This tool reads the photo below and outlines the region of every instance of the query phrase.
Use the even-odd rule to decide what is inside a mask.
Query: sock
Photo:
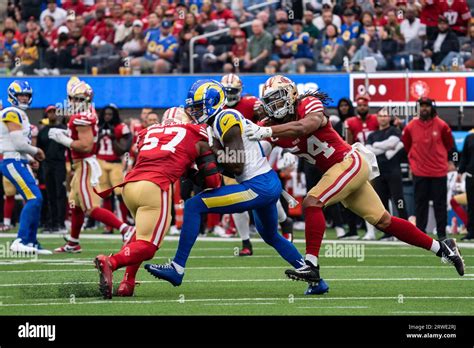
[[[116,229],[120,229],[123,224],[123,222],[118,219],[113,213],[103,208],[96,207],[98,208],[94,208],[91,212],[90,215],[94,220],[99,221],[103,223]]]
[[[319,256],[320,249],[326,226],[324,214],[322,208],[318,207],[310,206],[304,210],[305,222],[306,254],[314,255],[315,256]]]
[[[436,240],[433,240],[430,250],[431,251],[437,255],[440,256],[442,255],[438,255],[438,251],[439,252],[441,248],[440,246],[440,242]]]
[[[248,212],[244,212],[242,213],[238,213],[232,214],[235,225],[238,232],[242,240],[242,241],[247,240],[249,240],[250,234],[249,222],[250,220]]]
[[[433,239],[426,234],[421,231],[417,227],[406,220],[401,219],[392,215],[390,225],[383,231],[394,236],[400,240],[405,242],[411,245],[420,247],[430,251],[433,243]]]
[[[467,226],[468,217],[466,211],[462,208],[460,204],[456,202],[456,201],[453,197],[450,202],[451,205],[453,210],[461,220],[463,222],[464,226]]]
[[[7,196],[5,197],[4,206],[4,225],[8,226],[11,225],[11,218],[12,218],[15,205],[15,197],[13,196]]]
[[[134,265],[129,265],[127,266],[124,274],[123,281],[125,281],[129,282],[133,284],[135,283],[136,274],[138,271],[140,267],[141,263],[138,263]]]
[[[81,208],[76,206],[76,207],[72,208],[71,211],[71,230],[68,244],[73,245],[77,244],[79,241],[79,237],[83,223],[84,223],[85,214]]]
[[[310,262],[312,265],[317,266],[318,266],[318,257],[314,255],[310,254],[306,254],[305,259],[305,260]]]
[[[112,255],[110,258],[113,270],[126,266],[134,265],[153,258],[154,255],[158,247],[148,241],[138,240],[128,244],[123,248],[116,254]]]
[[[111,197],[107,197],[103,200],[102,205],[102,207],[107,210],[111,212],[113,212],[112,204],[112,200]]]
[[[252,249],[252,245],[251,244],[250,239],[244,239],[246,240],[242,240],[243,249],[244,248]]]
[[[122,196],[118,196],[120,211],[121,211],[122,219],[125,223],[126,222],[128,221],[127,216],[128,218],[128,209],[124,202],[122,198]]]

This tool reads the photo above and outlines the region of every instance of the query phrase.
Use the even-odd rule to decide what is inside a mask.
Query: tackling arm
[[[222,176],[218,170],[216,158],[210,147],[208,143],[204,141],[199,141],[196,145],[197,151],[199,156],[196,160],[196,164],[199,170],[198,176],[202,176],[204,180],[204,184],[206,188],[217,188],[221,186]]]
[[[316,112],[309,114],[301,120],[295,121],[280,125],[275,125],[271,127],[273,137],[287,137],[294,138],[304,136],[312,133],[321,127],[327,124],[327,120],[322,112]]]

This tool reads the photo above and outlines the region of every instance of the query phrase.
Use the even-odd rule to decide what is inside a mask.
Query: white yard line
[[[335,309],[366,309],[371,307],[365,306],[302,306],[296,308],[303,309],[330,309],[328,308]]]
[[[87,305],[92,304],[96,305],[139,304],[170,303],[183,304],[190,303],[213,302],[247,302],[254,301],[258,302],[277,301],[288,303],[288,298],[214,298],[192,299],[160,300],[123,300],[115,298],[111,301],[102,300],[84,301],[77,301],[74,303],[70,303],[68,299],[63,302],[45,302],[23,303],[5,303],[0,306],[0,308],[5,307],[41,306],[48,306],[57,305],[62,306]],[[294,297],[295,304],[298,301],[310,301],[317,302],[321,301],[358,300],[370,301],[387,300],[398,300],[398,296],[392,297],[386,296],[388,297],[337,297],[333,298],[329,297]],[[405,296],[405,300],[474,300],[474,297],[460,296]],[[444,312],[431,312],[435,314]],[[409,312],[404,312],[400,311],[400,313],[411,313]],[[422,313],[429,313],[427,312],[419,312]]]

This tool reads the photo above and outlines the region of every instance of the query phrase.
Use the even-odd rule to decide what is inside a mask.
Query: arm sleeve
[[[374,143],[374,147],[378,148],[379,149],[387,151],[388,150],[393,150],[397,145],[400,141],[400,138],[394,135],[389,136],[386,140]]]
[[[10,137],[15,148],[18,152],[26,153],[31,155],[34,156],[38,152],[38,148],[33,146],[29,144],[27,140],[24,136],[22,131],[20,130],[16,131],[10,132]]]

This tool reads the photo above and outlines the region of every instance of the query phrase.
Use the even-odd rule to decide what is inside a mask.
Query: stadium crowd
[[[376,70],[389,70],[409,68],[413,70],[460,70],[474,68],[472,53],[474,40],[474,27],[469,6],[466,0],[441,1],[437,0],[315,0],[285,1],[251,10],[251,6],[262,2],[250,0],[199,0],[175,1],[161,0],[50,0],[44,1],[22,0],[9,0],[0,37],[0,68],[3,73],[17,75],[53,75],[79,73],[105,74],[110,73],[132,74],[149,73],[186,73],[190,71],[190,42],[193,37],[228,27],[228,33],[196,40],[194,50],[194,72],[228,72],[303,73],[307,71],[356,71],[376,63]],[[250,23],[241,28],[242,23]]]

